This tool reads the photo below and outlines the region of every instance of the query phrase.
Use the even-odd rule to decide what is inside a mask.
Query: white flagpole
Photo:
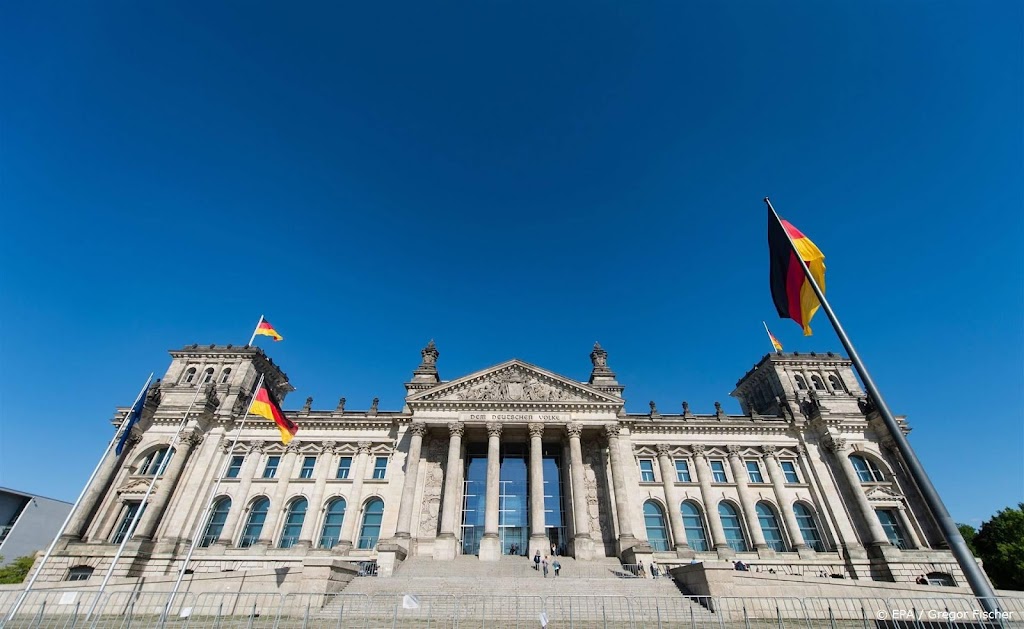
[[[124,534],[117,551],[111,562],[94,599],[87,613],[86,622],[90,619],[99,600],[102,595],[125,548],[127,543],[131,538],[142,516],[157,481],[164,473],[171,457],[171,451],[178,443],[179,438],[188,421],[189,416],[200,393],[207,388],[204,383],[199,383],[196,388],[196,392],[191,402],[183,416],[163,458],[148,487],[127,529]]]
[[[211,513],[213,502],[216,497],[231,460],[232,455],[244,428],[251,409],[252,404],[264,383],[265,375],[261,374],[243,418],[228,450],[228,454],[221,472],[212,490],[205,509],[197,524],[190,547],[182,565],[164,611],[163,619],[167,618],[171,611],[174,599],[178,591],[192,556],[198,545]]]
[[[252,346],[260,326],[264,321],[264,315],[261,314],[260,318],[255,328],[248,344],[248,346]]]
[[[772,346],[772,351],[775,352],[780,351],[775,347],[775,343],[772,340],[773,337],[768,328],[765,321],[762,321],[767,335],[768,335],[770,343]]]
[[[151,372],[144,386],[139,392],[117,431],[105,450],[54,538],[50,544],[39,566],[35,571],[17,600],[6,617],[4,624],[11,621],[26,597],[51,556],[59,539],[64,533],[66,528],[78,509],[83,498],[93,482],[107,456],[119,441],[122,433],[126,429],[128,421],[132,414],[132,410],[147,391],[152,381],[154,373]]]

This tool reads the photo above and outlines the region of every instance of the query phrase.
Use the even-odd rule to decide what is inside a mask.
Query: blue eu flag
[[[115,451],[116,455],[120,455],[129,436],[134,425],[139,421],[145,402],[146,395],[142,394],[138,399],[132,409],[130,410],[128,419]]]

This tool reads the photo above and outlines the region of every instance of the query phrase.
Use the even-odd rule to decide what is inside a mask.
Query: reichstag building
[[[170,352],[171,363],[164,377],[148,390],[142,417],[120,457],[108,456],[40,579],[46,581],[99,579],[139,509],[143,515],[114,576],[173,577],[196,536],[200,538],[189,569],[195,573],[280,567],[298,570],[325,557],[377,562],[383,577],[410,556],[445,562],[469,554],[486,563],[508,555],[560,554],[584,561],[607,557],[665,565],[737,560],[782,565],[804,564],[853,579],[911,582],[923,574],[951,585],[966,583],[872,405],[866,398],[846,358],[828,354],[769,353],[738,380],[734,392],[743,414],[728,415],[716,401],[710,415],[682,406],[638,414],[625,411],[624,385],[617,380],[606,351],[596,344],[590,354],[591,374],[584,383],[515,359],[448,381],[440,377],[437,348],[430,342],[408,382],[402,409],[348,409],[345,401],[315,410],[310,397],[299,411],[285,413],[300,429],[286,447],[273,423],[255,416],[239,427],[260,376],[281,401],[293,389],[285,373],[257,347],[192,346]],[[143,506],[146,489],[162,466],[154,491]],[[119,426],[129,409],[120,408],[112,421]],[[187,411],[186,429],[173,440]]]

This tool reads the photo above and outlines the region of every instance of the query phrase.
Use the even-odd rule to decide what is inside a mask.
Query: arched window
[[[269,498],[262,497],[253,503],[242,535],[238,545],[241,548],[247,548],[251,546],[259,540],[269,510],[270,504]]]
[[[143,475],[156,475],[165,471],[174,455],[175,451],[167,447],[163,447],[151,452],[144,460],[139,469],[138,474]]]
[[[214,376],[214,369],[212,367],[205,369],[203,376],[202,383],[204,384],[209,383],[213,380]]]
[[[365,505],[364,510],[363,522],[358,543],[358,549],[366,549],[371,550],[375,548],[379,537],[384,505],[383,501],[378,498],[373,498]]]
[[[817,375],[812,375],[811,377],[813,385],[816,390],[825,390],[824,384],[821,378]]]
[[[838,376],[834,375],[829,375],[828,378],[831,385],[834,391],[842,393],[845,392],[845,388],[842,383]]]
[[[734,550],[738,552],[746,552],[749,548],[741,526],[739,517],[735,508],[729,502],[721,501],[718,507],[719,514],[727,544]]]
[[[184,375],[183,382],[186,384],[190,384],[194,382],[197,371],[195,367],[191,367],[187,369]]]
[[[778,552],[784,552],[787,550],[778,519],[774,510],[768,503],[762,502],[758,502],[756,506],[756,511],[761,529],[767,546]]]
[[[687,543],[692,550],[697,551],[708,551],[709,549],[706,533],[700,511],[697,505],[689,501],[684,501],[681,506],[681,511]]]
[[[643,510],[645,523],[649,544],[656,551],[669,551],[669,541],[664,513],[660,505],[653,501],[649,500],[644,503]]]
[[[346,509],[346,502],[344,498],[337,498],[328,503],[319,544],[319,548],[331,549],[339,542]]]
[[[803,390],[807,390],[807,385],[805,379],[800,375],[795,375],[795,379],[798,389]]]
[[[851,455],[850,460],[861,482],[883,482],[885,479],[884,475],[878,466],[872,459],[858,455]]]
[[[219,539],[222,533],[231,505],[231,499],[225,496],[219,498],[215,501],[203,536],[200,543],[200,547],[208,547]]]
[[[799,529],[804,541],[808,547],[817,552],[825,552],[825,547],[816,525],[813,513],[810,508],[803,504],[798,502],[793,505],[794,512]]]
[[[231,373],[231,368],[225,368],[222,372],[220,382],[222,384],[228,383],[230,379]]]
[[[300,498],[292,502],[288,510],[279,545],[279,548],[290,548],[298,541],[304,520],[307,511],[308,503],[305,498]]]

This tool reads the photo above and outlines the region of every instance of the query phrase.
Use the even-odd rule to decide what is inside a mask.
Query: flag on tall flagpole
[[[787,221],[775,218],[769,210],[768,237],[770,256],[770,281],[772,297],[780,318],[791,318],[802,327],[805,337],[812,334],[809,322],[819,308],[820,303],[804,273],[797,255],[806,263],[811,274],[824,295],[825,288],[825,271],[824,256],[813,242]]]
[[[780,352],[783,351],[783,347],[780,341],[772,334],[768,328],[767,324],[763,321],[764,326],[771,343],[776,351]]]
[[[123,431],[117,444],[115,450],[115,455],[120,455],[130,435],[132,429],[141,417],[142,411],[145,405],[146,397],[145,392],[139,395],[134,405],[129,412],[128,418],[124,426]]]
[[[287,418],[264,384],[258,391],[250,407],[250,412],[269,420],[275,422],[280,432],[282,442],[287,445],[298,431],[298,425]]]
[[[281,341],[283,338],[276,330],[268,320],[262,318],[256,329],[253,336],[258,335],[270,336],[276,341]]]

